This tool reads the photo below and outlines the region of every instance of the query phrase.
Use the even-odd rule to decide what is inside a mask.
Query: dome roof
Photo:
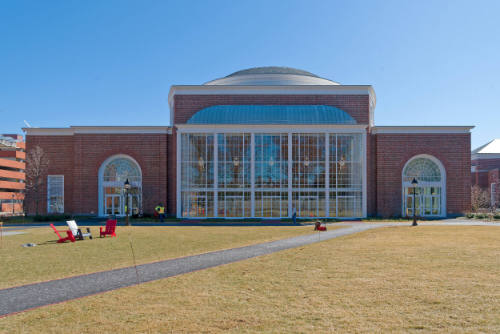
[[[204,84],[207,85],[247,85],[251,86],[260,85],[340,85],[336,82],[322,78],[312,73],[298,69],[285,67],[268,66],[270,67],[258,67],[237,71],[223,78],[215,79]]]

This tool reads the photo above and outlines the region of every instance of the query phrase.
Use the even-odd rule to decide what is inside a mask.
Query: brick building
[[[471,158],[471,163],[472,167],[471,171],[472,177],[472,184],[477,185],[490,193],[491,203],[494,205],[500,206],[500,139],[495,139],[490,142],[472,151]]]
[[[12,215],[23,213],[23,206],[25,183],[25,145],[22,136],[7,134],[5,135],[0,135],[0,215]]]
[[[157,202],[167,203],[168,213],[182,218],[243,217],[270,218],[290,217],[295,213],[300,217],[324,217],[357,218],[368,216],[412,216],[414,206],[418,215],[440,217],[464,213],[470,209],[470,126],[393,126],[374,126],[375,93],[371,85],[343,85],[301,70],[279,67],[264,67],[245,70],[200,85],[172,86],[169,95],[171,126],[131,127],[26,128],[28,150],[38,145],[43,148],[51,162],[47,178],[47,211],[104,215],[111,214],[124,215],[124,182],[128,179],[131,186],[129,193],[129,207],[136,212],[151,212]],[[411,182],[415,179],[418,183],[415,188]]]

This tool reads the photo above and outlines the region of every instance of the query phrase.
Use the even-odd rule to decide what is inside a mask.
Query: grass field
[[[259,332],[271,333],[392,332],[500,333],[500,227],[420,226],[416,228],[404,227],[382,228],[214,268],[51,306],[0,319],[0,331],[11,333],[70,332],[93,333],[216,333],[221,332],[236,333]]]
[[[23,230],[26,234],[19,235],[5,236],[0,245],[0,288],[4,288],[29,283],[134,265],[131,243],[137,264],[196,254],[211,251],[280,239],[313,232],[312,226],[248,227],[194,227],[117,227],[117,238],[99,238],[98,227],[92,227],[94,239],[61,244],[54,243],[57,237],[51,228],[39,228]],[[28,248],[20,247],[26,243],[35,243],[39,246]],[[62,226],[57,229],[67,229]],[[6,227],[4,231],[10,230]]]

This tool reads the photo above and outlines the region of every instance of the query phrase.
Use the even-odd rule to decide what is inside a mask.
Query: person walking
[[[164,222],[165,214],[165,209],[161,202],[156,206],[155,210],[157,213],[159,217],[160,221],[161,222],[163,223]]]

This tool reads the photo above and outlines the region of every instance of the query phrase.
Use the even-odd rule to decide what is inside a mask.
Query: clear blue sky
[[[72,125],[169,125],[168,90],[173,84],[200,84],[245,68],[270,65],[296,67],[345,84],[372,84],[377,94],[376,125],[476,125],[472,137],[473,148],[500,136],[500,1],[256,1],[129,1],[121,0],[69,1],[44,1],[0,0],[0,133],[20,133],[24,119],[36,127],[64,127]]]

